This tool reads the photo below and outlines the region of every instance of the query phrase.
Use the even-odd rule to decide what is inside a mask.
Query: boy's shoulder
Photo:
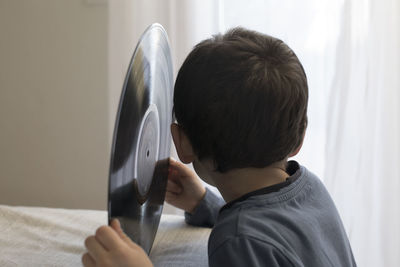
[[[311,195],[310,191],[312,187],[320,187],[320,185],[311,186],[315,183],[319,184],[319,179],[313,175],[304,167],[298,165],[298,169],[292,177],[294,181],[288,185],[276,191],[264,194],[261,189],[259,194],[249,194],[249,197],[225,205],[220,211],[217,222],[214,227],[210,237],[210,242],[209,247],[211,250],[215,249],[222,243],[228,239],[232,239],[236,237],[243,237],[260,239],[260,237],[267,243],[275,244],[276,240],[271,237],[276,230],[281,227],[283,221],[283,217],[291,216],[283,211],[289,207],[295,202],[302,202]]]
[[[292,183],[276,192],[265,194],[253,195],[246,199],[221,210],[220,214],[209,239],[209,252],[210,260],[222,253],[230,253],[234,246],[241,254],[250,249],[251,254],[256,257],[268,257],[268,253],[275,256],[277,261],[287,261],[296,266],[300,262],[307,262],[311,265],[304,266],[325,266],[323,261],[317,261],[321,259],[330,260],[324,256],[324,252],[341,250],[340,256],[332,262],[344,260],[351,261],[352,256],[350,246],[339,215],[332,200],[320,179],[303,167],[301,165],[296,173],[298,177]],[[255,256],[258,250],[262,255]]]

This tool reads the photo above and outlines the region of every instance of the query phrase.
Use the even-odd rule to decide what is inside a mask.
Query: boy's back
[[[291,161],[289,165],[293,172],[285,183],[261,189],[224,206],[220,212],[209,240],[209,266],[303,266],[308,267],[335,266],[356,266],[346,234],[335,206],[324,186],[316,176],[303,167],[298,166],[297,162]],[[187,216],[189,223],[199,224],[207,214],[204,209],[219,209],[218,205],[209,201],[209,204],[193,216]],[[197,221],[190,220],[195,217]],[[202,201],[207,203],[207,198]]]

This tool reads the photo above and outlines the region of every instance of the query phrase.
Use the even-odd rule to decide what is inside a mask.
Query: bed
[[[85,250],[83,243],[86,237],[93,234],[97,228],[107,223],[107,211],[74,210],[34,207],[19,207],[0,205],[0,266],[81,266],[81,256]],[[150,256],[155,266],[194,266],[198,267],[208,266],[207,253],[207,242],[211,229],[194,227],[185,224],[183,216],[179,215],[167,215],[163,214],[153,247]]]

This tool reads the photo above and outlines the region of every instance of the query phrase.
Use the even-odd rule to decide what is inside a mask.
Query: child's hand
[[[131,239],[123,233],[118,220],[113,220],[111,223],[111,227],[107,226],[102,226],[97,229],[95,236],[89,236],[85,241],[85,245],[88,251],[82,257],[82,262],[84,266],[105,266],[103,267],[112,266],[141,266],[139,267],[153,266],[147,255],[140,246],[131,241]]]
[[[203,198],[206,192],[205,188],[202,184],[200,180],[194,172],[183,164],[171,158],[170,159],[170,166],[168,179],[167,190],[165,199],[168,203],[181,209],[187,212],[192,213],[198,204]]]

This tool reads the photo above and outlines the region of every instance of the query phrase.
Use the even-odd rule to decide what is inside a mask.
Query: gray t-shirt
[[[192,214],[185,213],[187,223],[198,226],[213,227],[208,244],[209,263],[210,267],[219,266],[269,266],[340,267],[351,267],[356,265],[347,236],[336,208],[329,194],[319,179],[305,168],[294,161],[289,161],[287,171],[291,175],[286,182],[252,192],[227,204],[222,208],[225,202],[208,190],[204,198]]]

